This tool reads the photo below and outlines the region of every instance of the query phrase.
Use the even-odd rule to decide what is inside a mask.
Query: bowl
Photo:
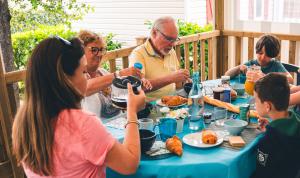
[[[245,91],[245,89],[244,84],[235,84],[232,86],[232,90],[233,89],[238,93],[236,94],[240,96],[244,95]]]
[[[184,86],[183,86],[186,93],[189,94],[190,91],[192,87],[192,83],[185,83]]]
[[[156,135],[154,131],[143,129],[141,129],[139,130],[140,136],[141,152],[144,153],[147,151],[149,151],[153,145],[156,139]]]
[[[146,103],[145,108],[137,113],[137,115],[138,119],[142,118],[146,118],[150,115],[152,108],[153,110],[153,105],[149,103]]]
[[[239,135],[244,129],[248,124],[248,122],[242,120],[234,119],[229,119],[231,120],[226,120],[224,123],[224,128],[232,135]]]

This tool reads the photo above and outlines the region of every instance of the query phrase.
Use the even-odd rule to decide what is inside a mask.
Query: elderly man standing
[[[153,25],[150,36],[145,43],[141,45],[134,49],[132,53],[129,57],[130,66],[133,66],[135,62],[139,62],[143,65],[142,72],[145,78],[149,80],[152,85],[152,89],[147,94],[148,100],[152,100],[160,98],[166,95],[171,95],[175,93],[176,89],[176,83],[178,87],[184,82],[189,79],[189,71],[187,70],[179,69],[179,63],[177,59],[176,53],[174,49],[175,43],[178,39],[178,28],[175,21],[172,17],[166,16],[167,17],[162,17],[156,20]]]

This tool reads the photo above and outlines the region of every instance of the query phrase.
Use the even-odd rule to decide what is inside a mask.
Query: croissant
[[[217,136],[215,132],[211,130],[205,130],[203,131],[202,132],[202,142],[206,144],[215,144],[217,141]]]
[[[168,106],[176,106],[187,102],[187,99],[180,96],[163,96],[161,100],[162,102],[163,103],[167,105]]]
[[[174,153],[179,156],[181,156],[183,153],[182,144],[179,138],[175,135],[171,138],[167,139],[166,143],[166,147],[170,152]]]

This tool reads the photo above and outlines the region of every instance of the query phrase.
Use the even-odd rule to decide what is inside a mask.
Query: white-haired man
[[[162,96],[174,94],[176,90],[176,84],[181,84],[187,80],[188,80],[190,75],[188,70],[179,69],[179,62],[178,62],[175,50],[173,48],[175,43],[178,39],[178,28],[175,21],[172,17],[166,16],[167,17],[162,17],[156,20],[155,21],[151,30],[150,36],[145,43],[135,48],[129,57],[129,65],[133,66],[135,62],[139,62],[143,65],[142,74],[149,80],[152,85],[151,91],[147,93],[148,100],[151,100],[161,98]]]

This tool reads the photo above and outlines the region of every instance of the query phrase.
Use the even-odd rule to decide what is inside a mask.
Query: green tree
[[[11,23],[11,29],[12,33],[25,31],[32,30],[36,29],[39,25],[53,25],[64,24],[70,27],[72,21],[81,20],[84,15],[93,10],[93,8],[88,4],[76,2],[79,0],[43,0],[45,1],[37,0],[30,0],[26,1],[22,0],[10,0],[10,12],[12,16]]]

